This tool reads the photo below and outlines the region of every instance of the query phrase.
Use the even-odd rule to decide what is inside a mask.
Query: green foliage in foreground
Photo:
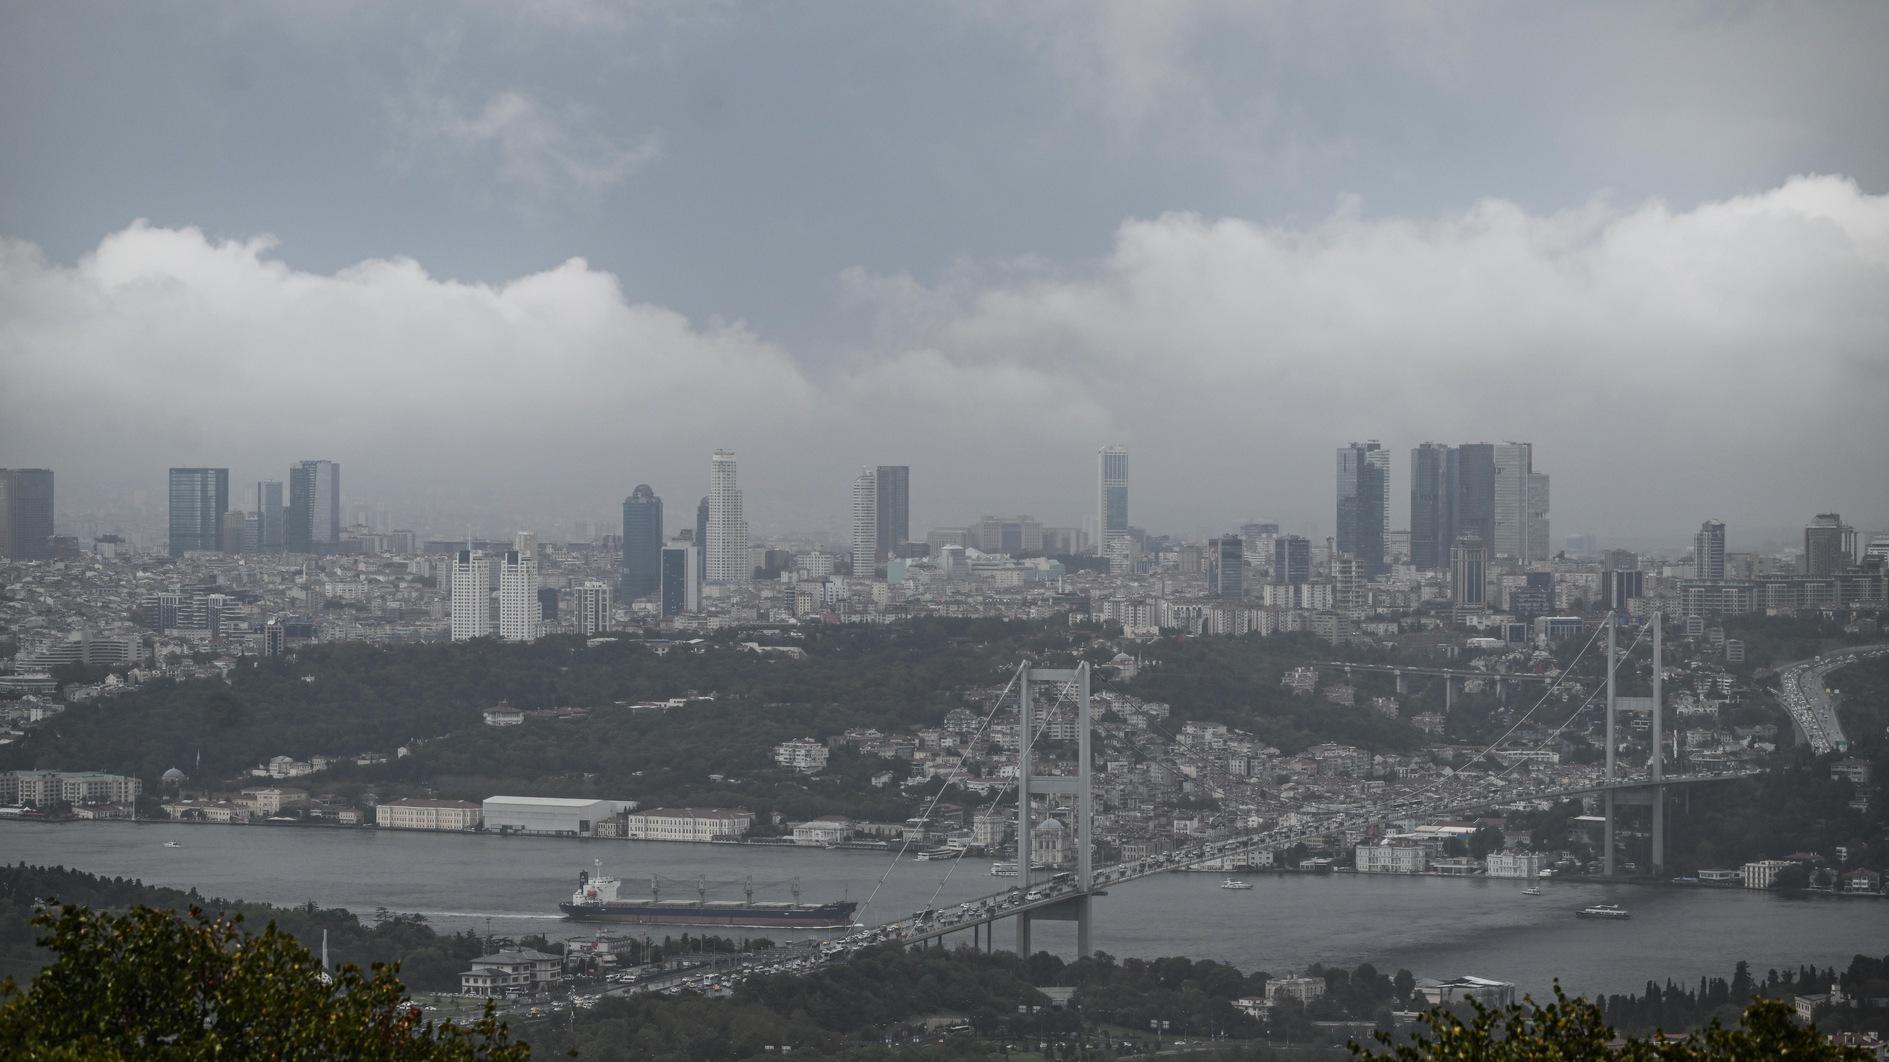
[[[490,1010],[470,1030],[422,1022],[392,967],[375,964],[368,976],[350,964],[326,979],[307,949],[271,924],[258,934],[243,933],[236,919],[215,919],[194,909],[185,916],[142,906],[119,916],[69,905],[40,913],[34,923],[50,933],[43,943],[59,956],[22,994],[10,978],[0,984],[0,1056],[10,1059],[43,1060],[256,1058],[261,1059],[488,1060],[499,1062],[529,1059],[529,1047],[511,1041]]]
[[[1618,1039],[1598,1007],[1584,999],[1567,997],[1557,984],[1554,1003],[1540,1007],[1531,1000],[1494,1010],[1474,1003],[1469,1016],[1438,1008],[1423,1015],[1424,1032],[1411,1034],[1403,1044],[1394,1034],[1379,1032],[1374,1039],[1385,1049],[1380,1053],[1354,1043],[1355,1056],[1413,1062],[1448,1059],[1481,1062],[1614,1058],[1629,1062],[1651,1062],[1655,1060],[1756,1060],[1789,1059],[1810,1062],[1869,1059],[1869,1051],[1832,1044],[1813,1027],[1798,1024],[1790,1007],[1779,1000],[1759,999],[1746,1008],[1738,1025],[1728,1028],[1716,1021],[1682,1039]]]
[[[181,913],[197,908],[219,917],[242,917],[254,924],[269,923],[313,950],[327,937],[332,961],[366,966],[375,961],[398,961],[404,983],[417,990],[452,990],[459,986],[459,975],[484,947],[475,933],[440,934],[420,916],[378,911],[367,924],[346,908],[320,908],[312,902],[292,907],[206,897],[199,893],[151,885],[133,879],[105,877],[62,867],[0,866],[0,974],[24,981],[56,957],[42,947],[34,921],[43,897],[56,896],[69,903],[96,910],[125,910],[139,905]]]

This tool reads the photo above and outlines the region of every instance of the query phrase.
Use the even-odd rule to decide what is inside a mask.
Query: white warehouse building
[[[560,835],[594,836],[599,824],[614,819],[619,811],[619,802],[605,799],[510,796],[492,796],[483,800],[482,811],[485,828],[489,831]]]

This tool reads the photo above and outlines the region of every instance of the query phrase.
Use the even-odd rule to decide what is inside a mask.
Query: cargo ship
[[[749,887],[746,900],[708,900],[705,887],[699,887],[694,900],[664,900],[654,888],[649,899],[619,899],[619,880],[605,875],[599,860],[595,872],[580,871],[578,885],[570,900],[559,904],[560,909],[571,921],[767,929],[833,929],[850,927],[858,904],[847,900],[812,905],[799,902],[798,884],[793,885],[793,901],[755,901]]]

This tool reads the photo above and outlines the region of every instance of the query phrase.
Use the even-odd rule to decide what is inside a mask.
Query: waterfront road
[[[1889,646],[1878,645],[1847,648],[1826,653],[1813,659],[1787,665],[1780,669],[1778,695],[1781,703],[1791,717],[1798,731],[1819,755],[1833,751],[1847,751],[1848,743],[1837,717],[1834,703],[1826,692],[1825,679],[1829,672],[1860,659],[1889,654]]]

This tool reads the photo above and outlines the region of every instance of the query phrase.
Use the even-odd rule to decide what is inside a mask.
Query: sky
[[[1266,518],[1316,536],[1332,534],[1334,448],[1373,438],[1394,450],[1392,525],[1407,521],[1408,449],[1422,442],[1529,440],[1553,481],[1552,532],[1677,545],[1705,518],[1725,519],[1733,551],[1784,542],[1816,511],[1889,529],[1889,79],[1880,68],[1889,4],[854,3],[467,2],[71,2],[0,9],[0,466],[52,466],[66,514],[160,506],[166,466],[229,465],[234,482],[280,477],[303,457],[341,461],[345,497],[425,530],[551,530],[608,518],[637,482],[654,485],[680,528],[705,490],[711,449],[734,447],[757,533],[841,529],[859,465],[910,464],[914,532],[1018,511],[1072,527],[1094,512],[1096,448],[1131,447],[1133,523],[1187,536]]]

